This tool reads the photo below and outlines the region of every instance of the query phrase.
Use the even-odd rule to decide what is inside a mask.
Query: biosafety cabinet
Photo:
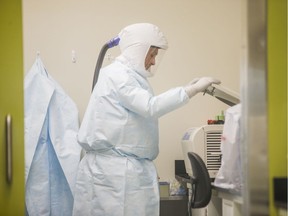
[[[185,166],[187,174],[193,179],[194,177],[190,161],[188,156],[188,152],[193,152],[199,155],[205,164],[212,183],[216,177],[219,170],[221,166],[221,142],[224,122],[219,122],[215,123],[204,125],[197,127],[192,127],[187,129],[184,133],[181,142]],[[192,208],[192,216],[213,216],[228,215],[223,213],[227,212],[226,211],[230,213],[230,206],[224,202],[221,201],[226,198],[225,193],[221,193],[217,191],[220,194],[216,194],[212,195],[211,199],[209,203],[206,207],[202,208]],[[233,106],[240,103],[239,96],[238,94],[230,90],[218,85],[212,85],[206,90],[204,94],[208,94],[216,98],[229,106]],[[192,190],[195,188],[189,180],[186,182],[189,189],[189,202],[191,201],[191,197],[195,196],[196,192]],[[233,206],[231,208],[234,212],[234,208]],[[214,189],[212,193],[216,192]]]
[[[189,158],[187,152],[194,152],[198,154],[203,160],[208,170],[211,179],[215,178],[219,169],[221,165],[221,151],[220,147],[221,143],[221,136],[223,129],[223,125],[219,124],[212,125],[206,125],[199,127],[193,127],[188,129],[183,136],[182,141],[182,148],[184,156],[184,161],[186,169],[188,175],[193,176]]]
[[[216,176],[219,169],[221,165],[221,148],[220,150],[221,142],[221,137],[223,129],[223,124],[210,124],[197,127],[192,127],[187,129],[184,134],[181,141],[183,154],[186,170],[188,175],[193,176],[189,159],[188,158],[188,152],[195,152],[201,157],[205,164],[208,170],[211,179],[213,180]],[[226,88],[219,85],[211,85],[203,94],[208,94],[216,98],[229,106],[233,106],[240,103],[239,96],[238,94]]]

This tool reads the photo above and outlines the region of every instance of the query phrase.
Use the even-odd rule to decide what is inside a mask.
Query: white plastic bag
[[[241,157],[240,134],[241,107],[241,104],[239,104],[234,106],[227,109],[226,112],[221,143],[221,147],[222,159],[221,166],[215,178],[214,185],[223,188],[232,189],[240,192],[243,184],[242,177]]]

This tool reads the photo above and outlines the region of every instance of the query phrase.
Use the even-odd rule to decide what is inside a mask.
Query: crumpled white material
[[[24,88],[25,100],[25,153],[26,205],[26,214],[32,216],[55,215],[71,215],[73,207],[73,194],[76,178],[76,174],[80,160],[81,147],[78,143],[76,137],[79,127],[78,111],[74,102],[67,96],[63,90],[51,77],[47,72],[40,58],[38,56],[35,62],[25,78]]]
[[[222,188],[231,189],[240,192],[243,185],[242,171],[241,160],[240,132],[241,110],[241,104],[239,104],[234,106],[227,109],[225,116],[225,124],[224,124],[222,137],[221,146],[222,159],[221,166],[215,178],[214,185]]]

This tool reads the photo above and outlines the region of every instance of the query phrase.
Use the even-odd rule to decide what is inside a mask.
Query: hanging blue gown
[[[74,186],[76,178],[76,174],[80,160],[81,148],[76,138],[79,127],[78,111],[74,102],[67,96],[63,90],[51,77],[47,72],[40,58],[38,56],[31,69],[25,78],[24,88],[25,100],[25,170],[26,188],[25,192],[26,214],[30,216],[59,215],[67,216],[72,215]]]

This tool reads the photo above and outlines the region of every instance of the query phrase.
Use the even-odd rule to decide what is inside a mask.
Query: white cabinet
[[[226,216],[242,216],[242,208],[243,200],[240,194],[226,189],[220,188],[217,187],[212,190],[213,191],[212,195],[212,199],[216,200],[216,198],[221,201],[215,202],[214,200],[214,204],[217,205],[214,209],[218,209],[219,215]],[[208,214],[208,216],[214,216],[214,214]],[[220,207],[221,211],[219,209]]]
[[[222,216],[241,216],[241,207],[239,203],[235,202],[231,201],[233,200],[222,199]]]

